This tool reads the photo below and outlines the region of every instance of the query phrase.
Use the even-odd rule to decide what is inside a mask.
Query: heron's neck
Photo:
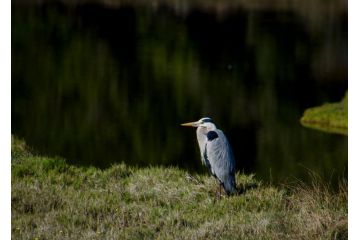
[[[205,144],[206,140],[206,134],[207,134],[205,130],[202,128],[197,128],[196,133],[199,146],[200,147],[201,155],[203,154]]]
[[[217,129],[216,125],[212,123],[207,127],[207,134],[209,131],[213,131]]]

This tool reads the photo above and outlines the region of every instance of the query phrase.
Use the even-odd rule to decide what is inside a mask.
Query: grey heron
[[[221,193],[221,188],[223,187],[227,195],[237,193],[235,177],[235,161],[232,149],[226,137],[222,131],[216,127],[211,118],[205,117],[197,121],[181,124],[182,126],[193,127],[197,128],[196,132],[201,156],[202,163],[207,167],[209,171],[219,182],[219,190]]]

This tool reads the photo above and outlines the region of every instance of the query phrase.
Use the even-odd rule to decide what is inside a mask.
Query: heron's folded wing
[[[206,156],[211,168],[211,170],[216,177],[222,182],[226,176],[233,175],[235,171],[235,162],[232,150],[230,145],[228,141],[222,131],[217,129],[217,130],[209,132],[207,135],[208,140],[207,140],[205,152]]]

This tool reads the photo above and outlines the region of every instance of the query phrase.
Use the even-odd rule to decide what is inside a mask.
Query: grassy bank
[[[237,175],[239,185],[246,187],[256,184],[258,187],[248,190],[240,196],[224,197],[218,201],[215,197],[215,182],[211,177],[204,175],[191,175],[181,169],[157,167],[138,169],[119,164],[105,170],[93,168],[77,167],[69,165],[61,158],[52,158],[33,155],[27,148],[25,142],[12,138],[12,239],[19,239],[347,239],[347,187],[344,183],[338,193],[332,193],[322,183],[309,186],[298,185],[289,187],[275,187],[260,182],[253,176]]]
[[[300,121],[305,126],[329,132],[338,133],[348,135],[348,92],[344,97],[340,102],[336,103],[327,103],[321,106],[310,108],[305,111],[303,116]]]

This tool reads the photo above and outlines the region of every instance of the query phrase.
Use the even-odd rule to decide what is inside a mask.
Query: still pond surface
[[[326,102],[339,101],[344,95],[347,88],[347,13],[334,11],[318,18],[308,18],[294,10],[260,9],[238,8],[219,13],[207,9],[193,8],[181,12],[169,7],[87,5],[69,6],[61,4],[19,5],[13,3],[12,10],[12,133],[22,138],[41,154],[62,156],[72,164],[105,167],[121,162],[141,166],[157,165],[176,166],[195,172],[206,172],[201,165],[194,129],[181,128],[180,123],[210,116],[226,134],[233,148],[239,170],[249,173],[254,171],[258,178],[276,183],[296,179],[309,180],[308,170],[312,170],[328,181],[336,183],[339,177],[347,175],[347,137],[303,128],[298,121],[305,109]]]

